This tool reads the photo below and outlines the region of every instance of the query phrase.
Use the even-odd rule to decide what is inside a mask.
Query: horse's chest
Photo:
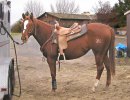
[[[58,53],[58,49],[57,44],[54,44],[50,42],[51,43],[49,43],[43,48],[41,48],[41,51],[45,57],[50,56],[56,56]]]

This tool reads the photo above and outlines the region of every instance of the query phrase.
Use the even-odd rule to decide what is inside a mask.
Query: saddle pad
[[[79,37],[83,35],[87,32],[87,29],[86,24],[83,24],[81,27],[81,31],[78,33],[70,35],[67,37],[67,41],[69,41]]]
[[[68,37],[67,35],[67,41],[70,41],[79,37],[83,35],[87,32],[87,29],[86,24],[83,24],[81,27],[81,31],[78,33],[69,35]],[[56,38],[53,38],[52,42],[54,43],[58,43],[57,42]]]

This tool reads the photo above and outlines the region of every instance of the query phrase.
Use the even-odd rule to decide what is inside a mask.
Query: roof
[[[123,14],[125,15],[130,14],[130,10],[128,10],[128,11]]]
[[[68,14],[58,13],[47,12],[43,13],[40,17],[39,15],[38,19],[43,17],[44,16],[46,15],[44,14],[48,14],[52,16],[56,17],[60,19],[75,19],[84,20],[88,20],[93,19],[92,15],[88,15],[80,14]]]

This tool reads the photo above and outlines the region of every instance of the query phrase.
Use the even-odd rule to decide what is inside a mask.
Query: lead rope
[[[21,80],[20,80],[20,73],[19,72],[18,60],[17,60],[17,50],[16,50],[16,45],[15,44],[17,44],[17,45],[23,45],[24,43],[20,43],[14,40],[13,37],[10,34],[4,25],[2,21],[0,23],[1,23],[1,27],[4,29],[5,32],[7,33],[8,36],[10,37],[11,40],[13,41],[14,51],[15,52],[15,57],[16,59],[15,60],[16,61],[16,69],[17,69],[17,74],[18,74],[19,88],[20,89],[19,91],[19,94],[18,95],[15,95],[15,94],[11,94],[15,96],[20,97],[21,96]],[[9,91],[8,91],[8,94],[9,94]],[[9,89],[8,89],[9,90]]]
[[[15,44],[19,45],[23,45],[25,43],[20,43],[14,40],[13,38],[4,25],[2,21],[0,22],[1,24],[1,26],[10,38]]]
[[[18,95],[12,94],[15,96],[20,97],[21,95],[21,84],[20,75],[18,63],[17,56],[16,46],[14,42],[13,42],[15,55],[16,60],[15,58],[16,62],[17,73],[18,75],[19,87],[20,91],[19,89],[19,94]]]
[[[51,36],[49,38],[41,47],[41,52],[42,50],[49,41],[52,40],[53,37],[55,33],[54,31],[52,31],[52,33]],[[60,71],[60,60],[58,60],[58,64],[59,64],[59,71]],[[52,52],[52,45],[51,45],[51,52]],[[53,29],[52,29],[53,30]]]

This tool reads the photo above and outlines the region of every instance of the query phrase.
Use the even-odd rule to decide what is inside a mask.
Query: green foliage
[[[117,21],[116,26],[122,27],[126,25],[126,16],[124,16],[124,13],[128,11],[129,9],[130,11],[130,0],[118,0],[118,3],[115,4],[113,8],[113,12],[117,13],[116,14],[116,16],[115,17]]]
[[[18,21],[16,23],[12,25],[11,30],[12,33],[21,33],[21,24],[20,23],[22,22]]]

